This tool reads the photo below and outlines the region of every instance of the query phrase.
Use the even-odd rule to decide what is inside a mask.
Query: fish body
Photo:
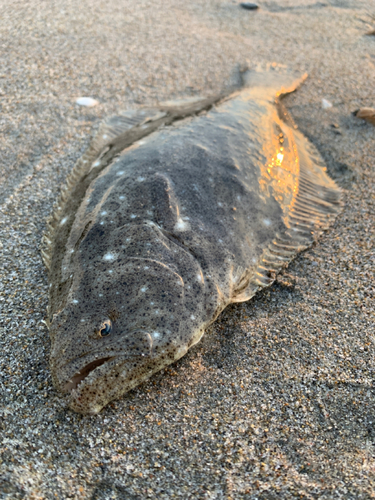
[[[334,218],[340,207],[341,192],[328,176],[318,152],[295,128],[275,97],[295,89],[299,81],[288,75],[269,72],[265,74],[249,73],[246,87],[228,96],[137,112],[111,121],[102,128],[90,149],[74,170],[61,197],[45,239],[47,249],[44,256],[50,275],[49,325],[52,342],[51,367],[56,388],[70,394],[70,406],[80,413],[96,413],[110,401],[120,396],[183,355],[199,341],[205,330],[229,303],[248,300],[260,289],[271,284],[279,270],[301,250],[307,248]]]

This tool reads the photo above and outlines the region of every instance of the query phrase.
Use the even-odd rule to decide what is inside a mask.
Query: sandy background
[[[0,244],[0,499],[8,499],[268,499],[366,499],[375,497],[375,416],[374,217],[375,207],[374,168],[375,128],[350,114],[361,106],[375,106],[375,37],[363,36],[375,23],[374,0],[293,0],[261,1],[258,12],[245,11],[231,0],[81,0],[49,1],[0,0],[0,125],[1,129]],[[47,282],[39,251],[41,235],[61,185],[102,119],[119,111],[172,98],[211,93],[222,89],[234,76],[236,66],[274,60],[311,76],[302,88],[285,102],[300,129],[315,143],[328,164],[329,171],[345,189],[345,208],[332,229],[324,235],[319,244],[295,260],[273,286],[247,303],[229,307],[206,334],[202,342],[179,361],[95,416],[85,418],[66,409],[65,402],[52,387],[48,364],[50,343],[43,319],[47,303]],[[93,109],[77,107],[75,98],[89,95],[101,103]],[[334,104],[330,109],[322,109],[322,97]]]

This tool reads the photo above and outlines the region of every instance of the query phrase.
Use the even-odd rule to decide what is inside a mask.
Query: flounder
[[[50,363],[55,386],[69,396],[71,409],[83,413],[97,413],[110,401],[119,397],[186,353],[202,336],[206,328],[229,303],[247,301],[259,290],[273,282],[278,271],[289,263],[298,252],[307,248],[332,221],[340,209],[342,192],[329,177],[319,153],[296,128],[280,103],[280,96],[296,89],[302,79],[270,69],[264,72],[247,71],[243,88],[230,94],[128,112],[104,123],[87,151],[75,166],[60,197],[44,238],[43,259],[49,271],[50,297],[47,320],[52,343]]]

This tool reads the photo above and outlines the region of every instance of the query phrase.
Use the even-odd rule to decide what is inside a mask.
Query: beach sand
[[[138,0],[98,0],[34,1],[0,0],[0,103],[1,109],[0,270],[0,499],[9,499],[281,499],[366,499],[375,497],[375,330],[374,299],[375,127],[351,115],[362,106],[375,106],[375,36],[364,35],[375,26],[374,0],[260,0],[258,11],[247,11],[231,0]],[[273,61],[310,76],[303,86],[284,101],[300,130],[317,146],[338,184],[344,188],[344,208],[333,227],[324,234],[316,246],[300,255],[277,279],[273,285],[248,302],[230,306],[208,330],[200,343],[182,359],[92,417],[73,413],[52,386],[48,363],[50,343],[46,326],[42,323],[47,307],[47,276],[39,253],[41,237],[62,183],[103,119],[124,110],[169,99],[212,94],[235,82],[238,67]],[[95,98],[100,104],[92,108],[78,107],[74,100],[83,96]],[[322,98],[333,105],[323,109]]]

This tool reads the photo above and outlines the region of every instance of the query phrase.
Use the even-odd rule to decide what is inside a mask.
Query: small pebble
[[[336,135],[342,135],[341,131],[338,129],[340,128],[338,124],[336,123],[332,123],[331,125],[330,123],[331,130],[332,128],[332,132]]]
[[[249,10],[256,10],[260,7],[257,4],[249,2],[243,2],[239,5],[243,8]]]
[[[322,101],[322,108],[324,109],[328,109],[333,107],[332,103],[327,100],[323,98]]]
[[[357,110],[352,113],[358,118],[360,118],[374,125],[375,125],[375,108],[365,107]]]
[[[79,106],[93,107],[99,104],[100,103],[96,100],[90,97],[81,97],[76,99],[76,104],[81,105]]]

